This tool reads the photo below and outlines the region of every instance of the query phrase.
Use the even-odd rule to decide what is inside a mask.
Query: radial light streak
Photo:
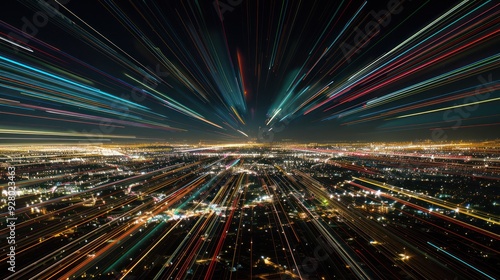
[[[478,272],[490,279],[494,280],[495,278],[487,274],[475,267],[459,258],[448,252],[440,247],[437,246],[430,242],[426,242],[430,245],[439,251],[440,251],[453,258],[464,264]]]
[[[278,114],[281,110],[281,108],[277,109],[273,115],[266,124],[266,126],[269,125],[269,124]]]
[[[22,0],[6,3],[0,24],[0,114],[9,125],[0,127],[0,142],[17,142],[0,146],[2,165],[16,171],[19,201],[16,248],[16,269],[8,279],[124,278],[135,277],[152,279],[323,278],[398,279],[405,275],[412,279],[493,278],[500,273],[497,267],[500,218],[497,208],[500,177],[499,140],[467,142],[466,137],[498,139],[498,102],[500,55],[498,51],[500,4],[495,1],[398,1],[246,1],[226,0],[204,1],[97,1],[96,5],[56,0],[51,2]],[[6,195],[10,186],[5,180],[0,186]],[[446,143],[434,135],[442,130]],[[8,235],[8,228],[3,228],[0,235]],[[40,256],[30,264],[31,255]],[[369,143],[339,141],[363,140]]]
[[[31,48],[23,46],[17,43],[5,38],[1,36],[0,35],[0,40],[7,42],[17,47],[21,48],[30,52],[34,52],[33,51]]]
[[[2,56],[0,56],[0,60],[5,61],[12,64],[32,71],[55,79],[78,87],[95,93],[99,95],[104,95],[111,98],[119,100],[119,101],[133,106],[138,108],[147,109],[146,107],[112,95],[94,88],[89,87],[79,83],[74,82],[65,78],[52,74],[30,66],[15,61]]]
[[[37,135],[60,136],[70,136],[81,137],[83,136],[93,138],[107,138],[128,139],[132,139],[136,138],[135,136],[117,135],[92,134],[90,133],[67,132],[48,131],[26,130],[14,129],[0,128],[0,134],[9,134],[32,135]]]
[[[432,113],[442,111],[458,108],[479,104],[492,102],[500,100],[500,97],[496,98],[494,98],[486,100],[479,101],[462,104],[453,106],[426,111],[410,114],[399,116],[390,119],[397,119],[410,117],[420,115]]]
[[[239,130],[237,130],[238,132],[247,137],[249,137],[247,134]]]
[[[346,93],[346,90],[348,90],[357,83],[361,82],[365,82],[365,80],[369,80],[368,77],[392,61],[398,58],[431,38],[432,36],[425,39],[414,45],[409,49],[388,61],[361,77],[358,77],[362,71],[364,71],[379,61],[388,56],[406,44],[410,42],[421,33],[430,28],[439,21],[445,19],[450,14],[466,3],[468,1],[464,1],[447,12],[420,31],[413,35],[397,46],[358,72],[350,77],[348,81],[352,81],[333,93],[331,93],[329,98],[307,110],[304,114],[307,114],[316,109],[331,101],[334,97],[338,97]],[[384,82],[375,87],[370,87],[368,91],[363,92],[348,98],[346,101],[351,101],[351,100],[381,87],[389,82]],[[460,18],[462,18],[470,14],[485,5],[487,3],[484,3]],[[430,63],[428,62],[404,74],[407,75]],[[448,55],[470,45],[469,43],[449,53]],[[484,38],[494,35],[496,33],[493,32],[483,37]],[[441,30],[443,30],[452,25],[450,24]],[[400,73],[399,77],[404,77]],[[457,22],[459,20],[455,20],[453,23]],[[389,80],[391,82],[396,79]],[[433,36],[437,34],[436,32]]]
[[[74,115],[82,113],[97,118],[108,115],[136,123],[135,127],[156,128],[170,120],[180,127],[178,131],[206,132],[216,137],[227,135],[231,138],[245,137],[260,140],[256,127],[270,126],[275,122],[300,118],[304,120],[293,123],[299,127],[308,123],[325,125],[317,121],[337,120],[335,126],[342,130],[344,126],[379,121],[371,127],[375,130],[385,126],[382,120],[397,113],[424,107],[453,101],[435,93],[446,85],[464,84],[464,88],[472,87],[471,77],[495,71],[499,64],[498,55],[491,46],[500,33],[496,28],[499,4],[491,0],[478,3],[466,0],[437,6],[431,17],[425,19],[427,4],[401,3],[397,7],[377,6],[365,1],[343,1],[339,4],[255,2],[223,8],[223,2],[216,2],[212,11],[207,10],[204,2],[186,3],[137,2],[125,4],[104,0],[96,11],[110,18],[109,23],[116,25],[116,33],[100,27],[100,20],[90,20],[89,13],[71,4],[53,7],[44,3],[26,3],[26,7],[51,15],[51,25],[89,49],[88,54],[96,57],[85,62],[74,56],[75,50],[44,35],[26,38],[26,32],[2,20],[0,41],[9,54],[0,57],[3,88],[7,89],[7,99],[23,101],[20,106],[10,103],[1,105],[9,111],[35,109],[33,115],[62,110]],[[236,18],[245,24],[242,29],[228,23]],[[24,50],[18,56],[8,46]],[[40,112],[34,107],[42,104],[48,108]],[[77,124],[91,126],[98,122],[83,122]],[[223,22],[217,14],[232,19]],[[134,42],[126,46],[127,35]],[[391,16],[382,19],[385,10]],[[16,99],[20,92],[25,96]]]

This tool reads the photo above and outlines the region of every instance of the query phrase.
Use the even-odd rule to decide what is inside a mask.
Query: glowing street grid
[[[109,278],[130,279],[210,279],[271,278],[314,279],[318,278],[365,279],[473,279],[484,276],[493,279],[498,275],[500,218],[499,211],[499,141],[443,144],[421,143],[375,144],[371,143],[315,145],[292,144],[282,145],[253,144],[208,146],[144,144],[139,145],[71,146],[11,145],[1,149],[4,159],[16,166],[17,177],[16,266],[21,268],[8,279],[31,278],[38,279]],[[7,201],[3,198],[1,206],[6,207]],[[3,257],[3,268],[8,259]]]
[[[500,3],[496,1],[359,1],[176,0],[172,1],[54,0],[7,0],[0,10],[0,231],[1,249],[0,275],[5,279],[500,279],[500,138],[499,89]]]

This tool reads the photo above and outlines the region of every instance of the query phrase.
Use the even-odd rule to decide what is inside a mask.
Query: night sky
[[[306,142],[345,141],[386,141],[492,139],[500,137],[499,51],[500,6],[497,1],[280,1],[233,0],[209,1],[9,1],[4,2],[0,14],[0,142],[32,141],[113,141],[248,141],[271,142],[287,139]]]

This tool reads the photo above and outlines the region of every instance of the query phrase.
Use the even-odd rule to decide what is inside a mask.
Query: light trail
[[[474,209],[475,213],[464,207],[447,202],[430,196],[425,196],[414,192],[408,191],[398,187],[375,181],[376,180],[354,177],[353,179],[357,180],[377,186],[392,192],[395,192],[399,194],[403,194],[413,198],[419,199],[432,205],[436,205],[443,208],[454,211],[458,209],[460,214],[470,216],[484,221],[491,224],[500,225],[500,217],[492,214],[483,212],[479,210],[475,210]]]
[[[24,46],[21,45],[17,43],[5,38],[1,36],[0,35],[0,40],[4,41],[17,47],[21,48],[30,52],[34,52],[33,51],[31,48]]]
[[[430,242],[426,242],[430,245],[439,251],[440,251],[453,258],[464,264],[485,276],[490,279],[497,279],[489,275],[475,267],[459,258],[455,256],[443,249],[435,245]]]

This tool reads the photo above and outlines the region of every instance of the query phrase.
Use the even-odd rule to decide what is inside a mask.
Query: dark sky
[[[72,1],[6,1],[0,13],[0,87],[1,141],[85,141],[89,140],[118,141],[190,141],[209,140],[232,141],[279,141],[283,139],[312,142],[352,140],[369,141],[491,139],[500,137],[498,102],[499,56],[498,5],[493,1],[466,3],[451,1],[228,1]]]

